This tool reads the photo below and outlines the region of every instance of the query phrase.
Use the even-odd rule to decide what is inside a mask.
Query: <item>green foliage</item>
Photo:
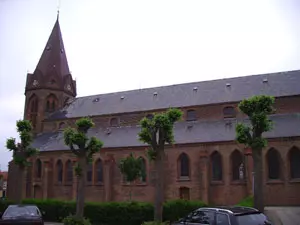
[[[237,204],[238,206],[253,207],[254,205],[254,201],[253,196],[249,196],[243,199]]]
[[[13,152],[13,159],[15,164],[19,166],[24,167],[29,166],[28,158],[29,158],[37,154],[38,154],[38,150],[34,148],[30,147],[31,143],[33,139],[32,134],[32,127],[30,121],[26,120],[18,120],[16,124],[20,139],[20,143],[16,143],[16,139],[14,138],[8,138],[6,142],[6,147],[8,150]]]
[[[168,225],[171,223],[167,222],[163,222],[149,221],[150,222],[145,222],[141,225]]]
[[[90,221],[88,219],[84,218],[79,218],[73,215],[71,215],[69,216],[64,218],[62,222],[63,222],[64,225],[91,225]]]
[[[137,158],[134,157],[133,153],[130,153],[130,155],[120,161],[119,166],[121,173],[126,177],[126,181],[131,182],[132,182],[141,177],[144,178],[145,176],[145,172],[143,166],[143,162],[141,157]]]
[[[69,127],[64,130],[64,140],[66,145],[70,147],[71,150],[76,156],[81,157],[85,157],[89,161],[96,152],[99,152],[103,145],[103,144],[100,140],[95,137],[88,138],[87,134],[88,130],[94,126],[94,125],[93,121],[89,118],[82,118],[76,121],[76,129]],[[74,147],[77,146],[77,149]]]
[[[151,146],[151,150],[148,150],[148,155],[151,155],[150,159],[155,159],[155,151],[160,147],[166,143],[170,144],[174,144],[174,135],[173,128],[175,122],[180,120],[182,116],[182,111],[178,109],[172,109],[172,108],[167,111],[162,113],[157,114],[151,119],[145,117],[140,121],[141,129],[138,135],[140,141],[147,144]]]
[[[144,222],[153,220],[153,206],[151,203],[135,202],[99,202],[95,203],[86,203],[85,206],[84,216],[89,219],[92,224],[119,225],[119,224],[140,225]],[[42,212],[45,212],[43,216],[45,221],[60,222],[65,218],[70,218],[69,216],[74,214],[76,209],[76,203],[73,201],[63,201],[51,199],[46,200],[38,199],[26,199],[21,203],[26,204],[36,204]],[[164,221],[169,221],[173,222],[185,216],[195,209],[207,206],[206,204],[200,201],[173,200],[165,202],[163,208],[164,206]],[[0,201],[0,211],[3,212],[11,202],[5,201]],[[73,215],[71,219],[65,219],[69,222],[73,222]]]
[[[237,124],[236,129],[236,138],[238,142],[250,147],[253,149],[261,149],[267,145],[266,139],[262,137],[263,133],[272,130],[272,121],[267,116],[275,111],[273,107],[275,101],[274,97],[262,95],[260,96],[255,96],[244,100],[240,102],[239,107],[240,110],[249,117],[251,124],[247,125],[242,123]]]

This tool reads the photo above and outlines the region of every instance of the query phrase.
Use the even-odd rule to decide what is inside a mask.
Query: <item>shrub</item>
[[[121,224],[136,225],[140,225],[144,222],[153,220],[154,209],[152,203],[136,202],[100,202],[96,203],[86,203],[85,206],[84,216],[93,224],[117,225]],[[36,199],[27,199],[22,202],[28,204],[36,204],[43,213],[44,221],[59,222],[64,221],[69,224],[76,224],[76,219],[74,223],[73,217],[68,217],[75,214],[76,205],[74,201],[63,201],[51,199],[46,200]],[[163,215],[164,221],[176,221],[180,218],[185,216],[196,209],[207,205],[200,201],[175,200],[164,202],[164,213]],[[7,201],[0,202],[0,209],[4,209],[11,203]]]
[[[240,201],[237,205],[239,206],[252,207],[254,206],[253,197],[254,196],[249,196],[245,198]]]
[[[171,223],[167,222],[163,222],[149,221],[150,222],[145,222],[141,225],[168,225]]]
[[[62,221],[64,225],[91,225],[90,221],[88,219],[84,218],[79,218],[73,215],[71,215],[63,219],[63,221]]]

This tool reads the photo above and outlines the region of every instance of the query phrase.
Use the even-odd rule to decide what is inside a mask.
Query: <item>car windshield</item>
[[[264,214],[260,213],[256,213],[258,214],[250,214],[240,215],[236,217],[239,225],[259,225],[264,224],[267,219],[267,218]]]
[[[3,217],[10,217],[31,216],[40,216],[39,210],[34,206],[9,206],[6,210],[3,215]]]

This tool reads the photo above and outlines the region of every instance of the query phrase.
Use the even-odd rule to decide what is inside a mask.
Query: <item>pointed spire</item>
[[[35,72],[40,72],[44,76],[57,74],[57,75],[62,77],[66,75],[70,74],[68,63],[64,46],[60,27],[59,20],[59,12],[58,10],[57,18],[44,50],[39,61],[35,70]]]

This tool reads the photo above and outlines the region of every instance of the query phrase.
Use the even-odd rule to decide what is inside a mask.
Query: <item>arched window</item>
[[[110,122],[110,126],[115,127],[119,125],[119,123],[118,118],[111,118]]]
[[[140,179],[141,182],[146,182],[147,178],[146,162],[146,160],[144,158],[140,157],[142,164],[142,175]]]
[[[88,183],[92,183],[93,173],[93,166],[90,162],[87,166],[87,176],[86,174],[87,177],[86,178]]]
[[[94,175],[96,175],[95,179],[97,183],[102,183],[103,181],[103,169],[102,160],[100,159],[98,159],[95,164],[95,168],[96,174]]]
[[[37,159],[35,164],[36,178],[41,178],[42,174],[42,163],[40,159]]]
[[[60,184],[63,180],[63,165],[61,160],[58,160],[56,165],[57,175],[57,180]]]
[[[294,147],[289,151],[289,155],[290,171],[290,175],[291,179],[299,179],[300,177],[300,149],[296,147]]]
[[[179,191],[180,199],[189,200],[190,200],[190,189],[187,187],[180,187]]]
[[[233,181],[242,180],[244,179],[245,172],[244,169],[244,163],[243,156],[241,152],[237,150],[234,150],[231,155],[230,157],[231,159],[232,175],[232,179]]]
[[[222,157],[220,153],[216,151],[211,155],[212,172],[212,180],[215,181],[221,181],[223,179],[222,174]]]
[[[236,116],[236,112],[234,107],[230,106],[226,106],[228,107],[224,107],[223,110],[223,116],[226,118],[231,118]]]
[[[272,148],[267,152],[266,159],[267,157],[268,175],[268,179],[280,179],[281,164],[280,161],[281,161],[280,158],[281,158],[279,153],[276,149]]]
[[[190,173],[189,157],[188,156],[186,153],[182,153],[181,155],[180,153],[179,160],[179,177],[181,178],[185,178],[189,177]]]
[[[68,160],[66,163],[66,182],[72,182],[73,180],[73,168],[71,160]]]
[[[63,122],[60,122],[59,124],[59,128],[58,126],[59,130],[60,130],[65,128],[66,126],[67,125]]]
[[[28,102],[28,108],[29,120],[30,120],[33,127],[34,129],[36,126],[37,121],[38,107],[38,98],[34,93],[30,98]]]
[[[48,112],[52,112],[56,110],[58,106],[58,101],[57,97],[53,94],[50,94],[46,99],[46,111]]]
[[[196,121],[197,120],[197,116],[196,111],[191,109],[192,110],[188,110],[187,113],[186,121]]]

